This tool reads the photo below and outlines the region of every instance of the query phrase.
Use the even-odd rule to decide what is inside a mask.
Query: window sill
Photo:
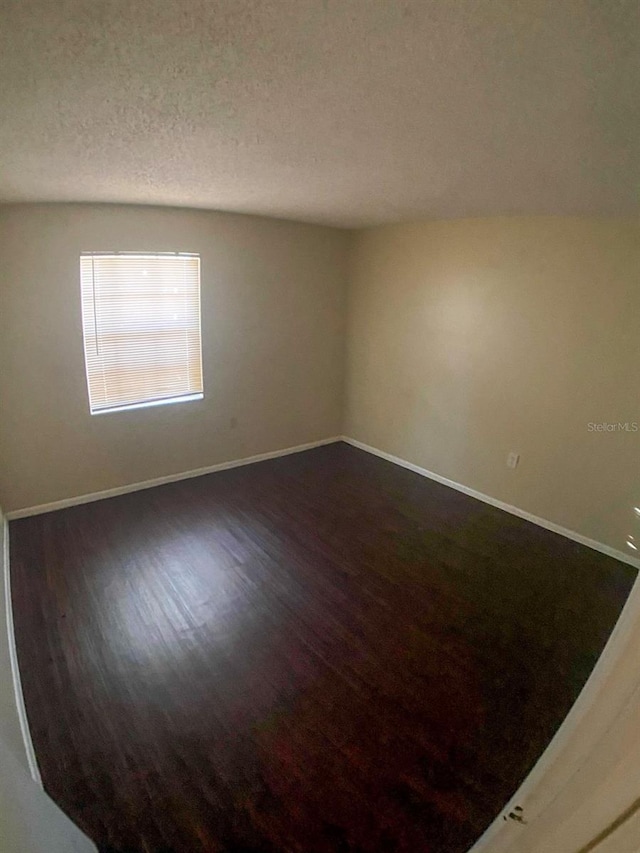
[[[91,415],[100,415],[127,411],[152,407],[173,404],[202,400],[204,397],[203,392],[175,397],[130,404],[125,405],[94,410],[91,411]]]

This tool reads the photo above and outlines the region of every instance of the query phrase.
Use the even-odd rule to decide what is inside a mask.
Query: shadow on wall
[[[96,847],[64,814],[32,779],[1,740],[0,743],[0,823],[2,827],[3,853],[95,853]]]

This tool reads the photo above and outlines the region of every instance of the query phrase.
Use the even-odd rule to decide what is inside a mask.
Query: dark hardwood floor
[[[504,805],[543,750],[577,696],[611,630],[635,578],[634,569],[344,444],[337,445],[11,523],[11,559],[16,635],[28,716],[46,790],[102,849],[122,851],[336,851],[460,853],[470,847]]]

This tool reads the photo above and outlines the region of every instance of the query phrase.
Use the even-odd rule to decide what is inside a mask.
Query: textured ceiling
[[[512,213],[631,214],[640,213],[640,4],[633,0],[270,0],[0,0],[0,200],[134,202],[234,210],[347,226],[357,226],[422,217],[452,217]]]

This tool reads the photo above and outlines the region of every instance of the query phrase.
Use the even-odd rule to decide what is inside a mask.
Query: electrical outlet
[[[507,457],[507,466],[512,469],[515,469],[518,465],[520,457],[520,454],[512,450]]]
[[[507,815],[503,815],[503,821],[511,820],[525,825],[528,823],[524,818],[524,813],[523,808],[519,806],[515,806]]]

